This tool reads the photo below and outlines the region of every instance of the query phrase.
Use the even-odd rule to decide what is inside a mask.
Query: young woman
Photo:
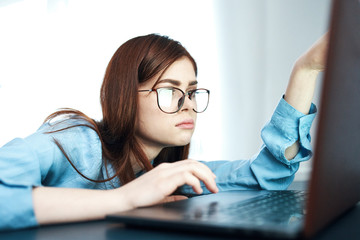
[[[17,138],[0,148],[0,229],[23,228],[42,224],[101,219],[107,214],[162,202],[184,199],[186,194],[223,191],[235,189],[286,189],[291,182],[300,162],[311,158],[311,151],[309,130],[317,108],[311,104],[317,73],[323,69],[327,42],[326,35],[296,62],[286,91],[269,123],[262,130],[263,145],[258,154],[250,160],[203,162],[188,159],[189,143],[195,127],[197,114],[205,111],[208,104],[209,91],[199,87],[196,79],[197,69],[195,61],[180,43],[161,35],[150,34],[129,40],[120,47],[109,62],[101,89],[101,100],[103,119],[98,123],[77,110],[66,109],[50,115],[37,132],[23,139]]]

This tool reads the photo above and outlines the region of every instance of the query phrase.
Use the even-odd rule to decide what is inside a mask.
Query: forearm
[[[299,111],[305,114],[308,114],[312,101],[316,84],[316,81],[319,71],[307,68],[303,66],[302,59],[299,59],[296,63],[291,74],[287,89],[286,90],[284,98],[290,105]],[[300,143],[296,142],[285,150],[285,157],[289,160],[293,159],[299,151],[299,144]]]
[[[289,82],[285,94],[285,100],[293,107],[304,114],[308,114],[311,104],[316,84],[316,80],[319,72],[315,70],[309,69],[303,67],[301,61],[298,61],[295,65],[291,74]]]
[[[44,224],[83,221],[90,220],[103,219],[107,214],[115,212],[129,209],[130,207],[120,189],[112,190],[100,190],[78,189],[47,187],[38,187],[33,189],[33,202],[35,215],[39,225]]]

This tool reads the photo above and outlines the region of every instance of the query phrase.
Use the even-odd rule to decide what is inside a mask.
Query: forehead
[[[146,86],[151,88],[158,84],[165,83],[169,83],[175,85],[182,86],[193,85],[196,80],[196,76],[193,64],[192,63],[187,57],[183,57],[171,64],[166,70],[161,72],[149,80],[139,85],[142,87]]]
[[[196,77],[194,67],[192,63],[187,57],[183,57],[176,61],[167,68],[162,74],[160,79],[167,78],[173,78],[175,79],[180,78],[177,80],[186,79],[190,79],[190,77],[193,81]]]

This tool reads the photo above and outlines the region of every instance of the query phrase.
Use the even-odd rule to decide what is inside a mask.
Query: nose
[[[184,101],[183,105],[181,109],[181,111],[185,111],[194,109],[195,108],[195,104],[194,103],[188,96],[184,96]]]

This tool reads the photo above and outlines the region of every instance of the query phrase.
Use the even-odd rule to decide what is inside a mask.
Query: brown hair
[[[96,180],[88,178],[78,171],[58,141],[55,138],[54,141],[77,172],[85,178],[91,181],[102,182],[118,177],[122,184],[126,184],[135,178],[135,174],[130,161],[131,157],[135,158],[144,171],[148,171],[153,168],[135,137],[135,128],[136,116],[138,105],[138,85],[149,80],[158,74],[165,71],[171,64],[182,57],[186,57],[192,62],[196,76],[197,70],[196,62],[182,45],[178,42],[173,40],[168,37],[155,34],[144,35],[129,40],[119,47],[111,59],[106,70],[100,93],[100,98],[102,109],[103,119],[97,122],[79,111],[72,109],[63,109],[52,114],[46,118],[45,123],[60,115],[67,115],[69,118],[84,119],[91,125],[85,124],[80,124],[57,130],[59,131],[78,126],[87,126],[94,130],[98,135],[101,142],[103,159],[106,169],[109,162],[112,165],[116,173],[113,177],[108,175],[106,180]],[[164,162],[172,162],[188,158],[189,148],[189,144],[185,146],[172,147],[164,148],[154,160],[154,166]]]

